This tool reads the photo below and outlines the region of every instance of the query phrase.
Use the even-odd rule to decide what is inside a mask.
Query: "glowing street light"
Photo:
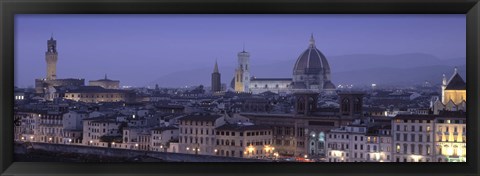
[[[219,151],[216,149],[214,149],[214,152],[217,153]]]

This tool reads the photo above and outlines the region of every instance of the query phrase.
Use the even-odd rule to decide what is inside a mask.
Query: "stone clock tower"
[[[46,79],[49,80],[55,80],[56,78],[56,67],[58,56],[57,50],[56,47],[56,40],[53,39],[53,35],[47,42],[47,50],[45,56],[46,61],[47,65],[47,74]]]

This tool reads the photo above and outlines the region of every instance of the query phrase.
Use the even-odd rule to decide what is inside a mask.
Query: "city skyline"
[[[424,53],[442,60],[465,57],[465,15],[219,15],[100,15],[19,15],[16,19],[16,59],[16,85],[22,87],[33,86],[35,78],[44,78],[45,61],[43,57],[46,50],[45,44],[52,34],[58,42],[58,78],[84,78],[88,80],[100,79],[107,73],[111,79],[122,80],[122,85],[145,86],[159,77],[171,74],[177,71],[205,68],[210,71],[204,76],[207,80],[217,59],[223,83],[228,84],[233,75],[233,70],[227,70],[229,66],[234,66],[236,62],[236,54],[241,51],[244,43],[247,51],[252,54],[251,60],[253,72],[263,69],[254,66],[264,66],[272,63],[293,60],[306,48],[309,35],[314,32],[318,47],[327,57],[352,54],[380,54],[391,55],[409,53]],[[291,75],[291,70],[283,70],[286,74]],[[339,70],[333,65],[332,72]],[[160,86],[169,86],[167,81]],[[449,24],[449,28],[444,28],[445,24]],[[203,85],[209,85],[207,81]]]

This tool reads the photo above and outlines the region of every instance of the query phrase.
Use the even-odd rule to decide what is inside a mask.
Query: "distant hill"
[[[374,83],[378,85],[417,85],[423,83],[424,81],[428,81],[433,84],[440,84],[442,80],[442,74],[446,75],[448,80],[453,73],[453,70],[451,66],[445,66],[428,66],[412,68],[400,69],[402,68],[376,68],[361,70],[341,72],[332,74],[332,79],[336,85],[341,84],[368,85]],[[466,65],[464,65],[459,67],[459,72],[462,77],[465,81],[466,69]]]
[[[433,83],[441,82],[441,76],[444,72],[448,77],[452,74],[454,65],[458,67],[463,78],[465,78],[465,58],[454,58],[446,60],[441,60],[432,55],[417,53],[408,53],[410,54],[389,55],[367,54],[357,54],[327,57],[332,71],[332,79],[335,84],[345,84],[368,85],[372,83],[391,85],[404,85],[419,84],[427,80]],[[153,85],[157,83],[162,86],[173,87],[196,85],[202,84],[206,86],[210,86],[210,78],[213,68],[207,67],[203,67],[199,69],[179,71],[161,76],[146,84]],[[283,77],[290,78],[296,58],[295,59],[279,61],[268,65],[251,65],[251,76],[268,78],[269,77]],[[229,66],[220,66],[219,69],[222,75],[222,83],[229,85],[234,73],[234,68],[233,63]]]

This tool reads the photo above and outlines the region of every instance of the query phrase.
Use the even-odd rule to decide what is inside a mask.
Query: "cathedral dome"
[[[326,58],[316,47],[315,45],[315,41],[312,34],[310,41],[309,48],[302,53],[298,58],[296,62],[294,67],[293,72],[294,75],[305,74],[309,74],[330,73],[330,68]]]

